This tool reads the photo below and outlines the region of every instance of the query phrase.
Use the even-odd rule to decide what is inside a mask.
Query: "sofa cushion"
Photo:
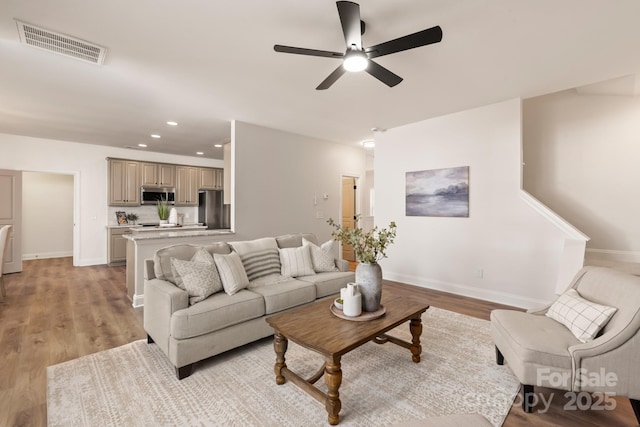
[[[174,275],[175,279],[181,283],[186,291],[189,295],[189,303],[194,304],[223,289],[222,283],[213,259],[209,253],[202,247],[194,256],[191,261],[187,261],[171,258],[172,266],[175,270]],[[201,260],[198,260],[199,256]]]
[[[176,311],[171,318],[171,336],[176,339],[185,339],[205,334],[253,319],[265,315],[265,309],[264,300],[262,296],[247,290],[242,290],[232,295],[221,292],[212,295],[197,304],[192,305],[185,309]]]
[[[282,266],[281,275],[285,277],[295,277],[315,274],[312,263],[309,247],[308,245],[292,248],[279,249],[280,255],[280,261]]]
[[[265,314],[270,314],[274,313],[303,304],[311,302],[316,299],[316,289],[314,285],[308,282],[300,281],[294,279],[290,279],[280,282],[271,284],[257,288],[252,289],[252,292],[258,293],[264,297],[265,307]]]
[[[346,284],[350,282],[355,282],[355,272],[346,272],[336,271],[334,272],[326,272],[313,275],[297,277],[297,280],[308,282],[314,284],[316,287],[316,297],[319,298],[325,297],[339,292],[341,288],[346,287]]]
[[[302,246],[302,239],[304,238],[309,241],[315,244],[318,244],[318,241],[315,235],[310,233],[300,233],[296,234],[291,234],[275,237],[278,247],[282,249]]]
[[[505,345],[509,345],[511,352],[517,355],[518,362],[532,365],[540,365],[561,368],[568,370],[572,370],[572,362],[569,352],[569,347],[581,343],[565,326],[546,316],[510,310],[492,310],[491,315],[491,327],[496,329],[502,337],[509,337]],[[507,353],[506,348],[503,354]]]
[[[219,273],[224,290],[227,294],[232,295],[245,288],[249,285],[249,281],[243,266],[240,256],[237,253],[233,252],[226,255],[214,254],[214,260]]]
[[[310,249],[311,259],[315,273],[324,272],[338,271],[338,270],[335,264],[334,253],[337,241],[331,239],[319,246],[303,237],[302,240],[303,245],[308,245]]]
[[[262,277],[280,273],[281,267],[277,244],[275,238],[270,237],[246,241],[230,242],[229,244],[240,256],[249,281],[253,281]]]
[[[166,280],[176,285],[176,282],[171,267],[171,258],[186,260],[190,260],[196,252],[198,248],[203,247],[212,255],[216,253],[221,254],[227,254],[231,252],[229,245],[223,241],[206,245],[182,244],[174,245],[160,249],[154,254],[154,271],[156,279]]]
[[[593,340],[597,334],[611,318],[617,310],[617,308],[597,304],[582,298],[578,292],[574,289],[569,289],[553,303],[546,313],[547,316],[559,322],[567,327],[581,342],[585,343]]]

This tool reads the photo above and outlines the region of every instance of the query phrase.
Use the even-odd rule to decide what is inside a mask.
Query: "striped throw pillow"
[[[262,277],[275,274],[280,274],[281,269],[279,251],[275,248],[271,248],[240,254],[241,260],[249,280],[249,281],[253,281]]]
[[[240,256],[237,253],[233,252],[227,255],[214,254],[214,260],[220,276],[224,290],[227,294],[232,295],[245,288],[249,285],[249,281],[243,266]]]
[[[281,273],[283,277],[295,277],[311,275],[315,275],[310,254],[309,245],[305,245],[300,247],[280,249],[280,261],[282,266]]]

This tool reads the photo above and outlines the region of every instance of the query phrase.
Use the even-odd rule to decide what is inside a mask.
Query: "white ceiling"
[[[366,73],[346,74],[326,92],[314,89],[340,63],[334,59],[275,53],[274,43],[343,52],[344,42],[334,0],[251,0],[237,1],[201,0],[180,1],[172,0],[0,0],[0,132],[121,147],[147,143],[150,151],[190,155],[203,150],[206,157],[221,158],[221,151],[212,144],[230,140],[230,120],[234,119],[352,145],[373,137],[372,127],[386,129],[440,115],[517,97],[531,97],[637,73],[640,69],[640,0],[561,0],[361,0],[361,17],[368,25],[362,44],[369,46],[440,24],[444,35],[441,43],[378,58],[377,62],[405,79],[396,87],[390,89]],[[20,43],[15,18],[109,48],[104,65],[99,66],[51,54]],[[169,119],[180,123],[172,129],[164,123]],[[150,133],[160,133],[163,139],[151,140]]]

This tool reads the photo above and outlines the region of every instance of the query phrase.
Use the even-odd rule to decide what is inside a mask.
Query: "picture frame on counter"
[[[121,225],[128,224],[127,216],[125,211],[116,211],[115,213],[117,220],[118,225]]]

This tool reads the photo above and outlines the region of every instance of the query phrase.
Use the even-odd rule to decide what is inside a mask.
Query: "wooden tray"
[[[386,310],[382,304],[380,307],[377,311],[373,312],[364,312],[359,316],[354,317],[345,315],[342,310],[339,309],[332,303],[330,310],[334,315],[338,317],[346,320],[355,321],[368,321],[380,318],[385,314]]]

